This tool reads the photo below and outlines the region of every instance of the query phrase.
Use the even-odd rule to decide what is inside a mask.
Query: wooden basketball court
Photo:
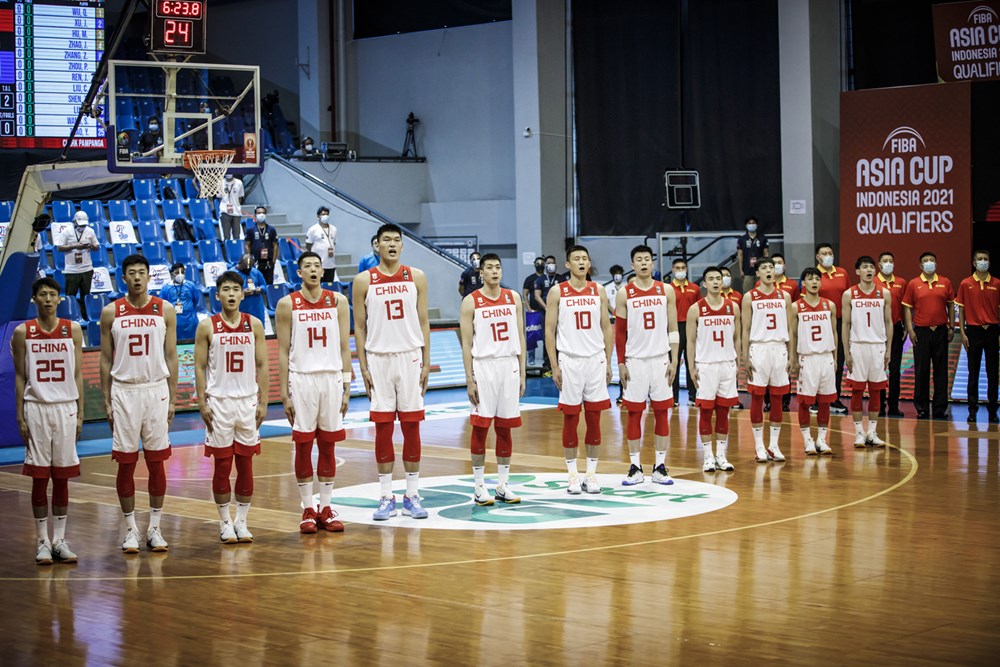
[[[124,556],[118,548],[123,535],[110,456],[84,459],[82,477],[72,483],[68,537],[81,560],[78,565],[35,566],[28,480],[16,465],[0,468],[0,510],[6,518],[0,558],[3,616],[0,632],[0,664],[312,664],[469,664],[484,665],[613,664],[991,664],[1000,645],[999,432],[952,423],[888,419],[887,450],[853,450],[850,418],[833,416],[833,459],[803,456],[798,429],[787,413],[782,447],[790,459],[784,464],[755,464],[747,412],[734,413],[733,473],[701,473],[694,412],[680,407],[674,412],[668,464],[676,478],[724,486],[739,498],[723,509],[677,519],[588,528],[512,530],[418,530],[407,516],[377,526],[348,523],[346,533],[301,536],[290,438],[267,440],[257,460],[255,502],[249,518],[255,544],[226,546],[218,542],[218,516],[210,494],[211,463],[197,446],[176,448],[168,464],[168,492],[163,529],[170,553]],[[560,444],[561,414],[546,408],[524,413],[525,426],[515,433],[514,473],[565,473]],[[459,417],[425,423],[422,478],[469,474],[467,419]],[[375,481],[372,429],[357,429],[339,447],[338,489]],[[624,474],[627,467],[617,408],[605,414],[602,473]],[[653,451],[642,454],[648,476]],[[144,493],[137,493],[137,509],[147,507]]]

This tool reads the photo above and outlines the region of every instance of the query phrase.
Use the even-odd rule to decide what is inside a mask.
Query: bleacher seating
[[[89,321],[87,327],[86,332],[87,338],[87,342],[90,347],[100,347],[101,341],[101,333],[99,321]]]
[[[283,261],[297,261],[303,251],[298,242],[288,238],[282,237],[279,240],[279,249],[280,259]]]
[[[214,221],[207,219],[191,219],[192,227],[194,228],[196,236],[200,240],[218,240],[219,238]]]
[[[5,223],[10,222],[11,218],[12,218],[15,202],[11,201],[0,201],[0,223]]]
[[[155,201],[151,199],[140,199],[135,202],[135,206],[137,217],[140,222],[145,221],[151,221],[158,222],[162,219],[159,212]]]
[[[108,202],[109,216],[110,220],[114,221],[129,220],[135,220],[132,210],[132,203],[128,200],[112,200]]]
[[[153,243],[157,242],[162,243],[163,239],[161,228],[158,222],[149,220],[143,220],[138,222],[136,229],[140,242],[145,243]]]
[[[187,218],[187,216],[181,201],[176,199],[170,199],[162,201],[163,220],[167,221],[171,223],[178,218]]]
[[[57,317],[79,321],[83,319],[81,315],[79,303],[75,297],[63,297],[60,301],[57,307]]]
[[[143,179],[135,178],[132,182],[134,196],[136,200],[154,200],[158,198],[156,187],[156,181],[153,179]]]
[[[128,256],[136,253],[136,246],[131,244],[112,244],[112,250],[115,266],[120,267],[123,260]]]
[[[209,308],[210,314],[217,314],[221,312],[222,308],[221,304],[217,297],[217,287],[213,286],[207,289]]]
[[[289,293],[289,289],[286,283],[282,285],[268,285],[265,289],[267,310],[270,315],[274,315],[278,301]]]
[[[243,242],[238,240],[227,240],[224,244],[225,256],[227,261],[232,264],[237,263],[244,253],[245,246]]]
[[[80,209],[87,213],[92,227],[99,227],[105,220],[104,209],[103,202],[95,200],[85,200],[80,202]]]
[[[99,321],[102,309],[112,300],[107,294],[96,294],[92,293],[85,296],[86,316],[89,321]]]
[[[217,261],[223,261],[222,251],[218,241],[214,239],[206,239],[197,241],[201,263]]]
[[[70,222],[72,221],[76,211],[76,207],[72,201],[53,201],[51,205],[52,209],[52,217],[54,222]]]
[[[98,267],[106,267],[111,268],[109,264],[109,260],[106,248],[103,246],[95,250],[91,251],[90,255],[93,266]]]
[[[164,200],[171,199],[181,199],[186,197],[181,190],[180,184],[177,178],[161,178],[159,181],[159,187],[160,199]]]
[[[92,218],[91,227],[93,229],[98,240],[103,246],[107,246],[109,243],[106,226],[101,222],[94,223]]]
[[[55,270],[60,271],[65,271],[65,253],[60,251],[56,249],[52,249],[52,253],[53,265]]]
[[[189,208],[192,219],[211,220],[213,217],[213,208],[211,202],[206,199],[202,199],[192,198],[189,203]]]
[[[161,241],[143,242],[140,247],[141,252],[148,261],[152,264],[168,264],[164,243]]]
[[[172,262],[179,262],[187,264],[195,262],[194,244],[189,241],[175,241],[170,244]]]

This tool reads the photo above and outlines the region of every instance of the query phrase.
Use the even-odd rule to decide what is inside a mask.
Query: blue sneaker
[[[387,520],[391,517],[396,516],[397,512],[395,497],[393,495],[388,497],[382,497],[380,500],[379,507],[373,514],[373,520],[379,521],[383,521]]]
[[[421,506],[421,499],[417,496],[412,497],[404,495],[403,510],[403,515],[410,516],[415,519],[424,519],[429,517],[428,512]]]

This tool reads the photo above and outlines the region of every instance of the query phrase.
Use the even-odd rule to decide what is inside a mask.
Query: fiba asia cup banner
[[[917,275],[920,252],[933,251],[938,255],[940,270],[946,275],[963,275],[967,270],[972,237],[971,166],[971,89],[968,83],[842,92],[841,96],[840,173],[841,254],[847,267],[859,256],[889,251],[895,253],[897,272],[907,278]]]
[[[936,58],[939,79],[946,82],[978,80],[1000,79],[1000,0],[940,4],[932,5]]]

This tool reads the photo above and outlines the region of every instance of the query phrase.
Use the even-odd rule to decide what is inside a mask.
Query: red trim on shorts
[[[810,406],[817,403],[817,397],[814,395],[805,395],[801,393],[797,393],[797,402],[802,405]]]
[[[766,394],[768,387],[766,386],[761,386],[748,383],[747,388],[748,393],[752,395],[758,395],[762,396]]]
[[[311,443],[316,438],[316,431],[303,432],[293,429],[292,434],[293,442],[299,444]]]
[[[500,418],[498,417],[494,419],[495,425],[502,428],[514,428],[522,426],[522,421],[520,416],[513,418]]]
[[[401,422],[419,422],[425,420],[425,414],[423,409],[418,411],[397,411],[398,419]]]
[[[121,463],[137,463],[139,455],[138,451],[134,452],[123,452],[112,450],[112,460]]]
[[[638,412],[645,411],[646,405],[646,401],[641,401],[643,402],[625,400],[623,399],[622,403],[622,407],[628,412]]]
[[[391,423],[395,421],[396,411],[388,412],[382,412],[370,411],[369,417],[372,422],[379,423]]]
[[[51,471],[51,477],[54,479],[67,479],[80,476],[80,464],[62,467],[52,466]]]
[[[770,391],[772,396],[782,396],[786,394],[790,393],[790,384],[779,386],[771,386]]]
[[[474,426],[485,428],[489,428],[494,418],[485,417],[478,415],[470,415],[470,423]]]
[[[557,410],[566,414],[578,414],[582,411],[583,407],[581,404],[571,405],[565,404],[560,402],[557,406]]]
[[[317,429],[316,433],[317,443],[320,444],[335,444],[335,443],[346,439],[346,430],[342,428],[340,430],[331,432]]]
[[[233,448],[234,454],[242,456],[252,456],[260,454],[261,450],[260,443],[259,441],[254,445],[247,445],[237,442],[233,442]]]
[[[695,404],[699,408],[703,408],[714,409],[716,401],[715,399],[710,399],[696,398]]]
[[[169,446],[161,450],[143,450],[143,454],[146,461],[164,461],[170,458],[171,454],[171,447]]]
[[[738,404],[739,400],[738,396],[732,398],[716,397],[714,402],[716,407],[732,407]]]
[[[824,403],[832,403],[839,399],[838,394],[835,392],[828,394],[822,394],[817,396],[817,403],[823,404]]]
[[[210,458],[214,457],[219,458],[229,458],[233,456],[234,450],[233,445],[222,447],[214,447],[206,444],[204,448],[204,456]]]
[[[51,466],[38,466],[25,463],[22,469],[22,475],[37,479],[49,479],[51,471]]]
[[[585,411],[600,411],[610,409],[611,405],[610,399],[606,399],[598,402],[584,401],[583,406]]]
[[[888,385],[888,380],[878,382],[867,382],[869,392],[876,391],[881,391],[887,389]]]
[[[668,409],[674,407],[674,398],[670,398],[661,401],[657,401],[651,400],[650,403],[651,408],[655,411]]]

